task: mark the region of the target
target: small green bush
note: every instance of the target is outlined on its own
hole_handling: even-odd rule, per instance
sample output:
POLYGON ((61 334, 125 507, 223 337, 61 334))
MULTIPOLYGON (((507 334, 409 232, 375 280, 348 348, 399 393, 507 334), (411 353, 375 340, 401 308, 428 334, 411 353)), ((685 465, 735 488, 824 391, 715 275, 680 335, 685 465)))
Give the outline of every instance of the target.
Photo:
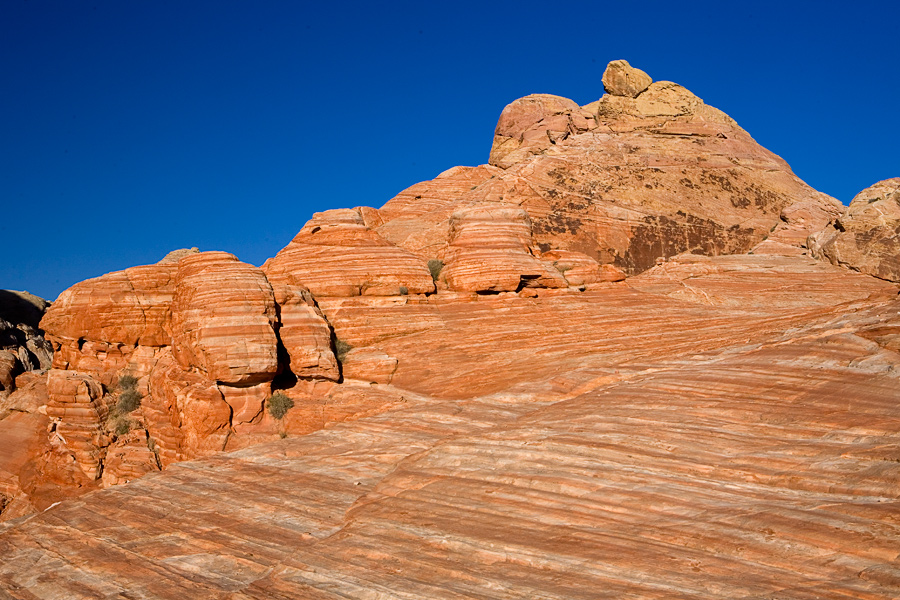
POLYGON ((132 428, 132 424, 130 420, 126 418, 116 420, 114 430, 117 436, 121 436, 125 435, 130 432, 132 428))
POLYGON ((408 288, 405 286, 400 286, 399 289, 399 293, 402 295, 408 295, 408 288))
POLYGON ((339 362, 343 362, 347 354, 353 347, 348 343, 344 341, 339 339, 335 339, 335 355, 339 362))
POLYGON ((119 413, 126 414, 135 410, 140 406, 141 400, 141 394, 136 390, 132 388, 121 392, 117 404, 117 409, 119 413))
POLYGON ((294 401, 282 392, 277 392, 269 397, 266 402, 267 408, 269 412, 275 419, 280 420, 285 416, 289 409, 294 406, 294 401))
POLYGON ((439 277, 440 273, 444 266, 443 260, 438 259, 430 259, 427 264, 429 270, 432 277, 433 281, 437 281, 439 277))
POLYGON ((138 379, 131 375, 126 375, 121 376, 118 381, 118 389, 123 391, 128 390, 133 390, 137 387, 138 379))

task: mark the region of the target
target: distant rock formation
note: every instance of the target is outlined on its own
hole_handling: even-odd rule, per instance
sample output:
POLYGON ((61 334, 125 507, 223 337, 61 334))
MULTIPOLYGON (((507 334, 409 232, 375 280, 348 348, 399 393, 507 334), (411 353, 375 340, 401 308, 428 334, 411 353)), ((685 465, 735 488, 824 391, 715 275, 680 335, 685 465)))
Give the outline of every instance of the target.
POLYGON ((839 218, 833 220, 825 229, 812 235, 808 241, 813 256, 828 260, 833 264, 843 266, 893 282, 900 282, 900 178, 892 178, 877 183, 858 194, 839 218))
POLYGON ((30 293, 7 290, 0 290, 0 397, 7 395, 15 389, 15 380, 16 376, 27 371, 48 369, 52 360, 52 349, 44 339, 39 324, 45 310, 50 303, 43 299, 30 293))

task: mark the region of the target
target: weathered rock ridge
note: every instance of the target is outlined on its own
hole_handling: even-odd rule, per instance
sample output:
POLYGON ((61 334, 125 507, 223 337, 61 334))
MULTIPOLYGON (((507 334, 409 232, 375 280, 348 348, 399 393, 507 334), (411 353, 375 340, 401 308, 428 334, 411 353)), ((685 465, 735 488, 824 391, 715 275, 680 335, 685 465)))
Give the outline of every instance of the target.
POLYGON ((851 202, 839 219, 835 219, 823 230, 812 235, 809 242, 812 255, 829 260, 833 264, 844 266, 893 282, 900 282, 900 203, 900 177, 879 182, 858 194, 851 202))
POLYGON ((330 597, 645 598, 893 598, 899 594, 900 331, 897 278, 900 180, 887 180, 860 194, 848 208, 810 188, 727 116, 676 84, 656 81, 624 61, 613 61, 602 76, 606 95, 587 105, 544 93, 515 100, 501 112, 487 166, 455 167, 403 191, 380 208, 360 207, 318 212, 279 253, 258 268, 224 252, 174 251, 159 262, 85 280, 62 293, 40 322, 53 351, 50 370, 19 373, 0 413, 0 521, 0 597, 261 598, 330 597))

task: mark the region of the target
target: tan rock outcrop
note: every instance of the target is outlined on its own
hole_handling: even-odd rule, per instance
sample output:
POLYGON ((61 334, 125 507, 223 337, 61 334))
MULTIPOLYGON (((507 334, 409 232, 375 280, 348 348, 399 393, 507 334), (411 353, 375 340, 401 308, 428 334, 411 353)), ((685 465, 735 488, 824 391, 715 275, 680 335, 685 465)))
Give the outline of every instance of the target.
MULTIPOLYGON (((308 288, 316 297, 324 296, 395 295, 432 293, 434 285, 424 260, 390 243, 369 227, 361 209, 337 209, 315 214, 288 245, 262 266, 272 285, 297 282, 308 288)), ((369 218, 373 225, 380 222, 371 220, 375 216, 369 208, 369 218)))
POLYGON ((184 370, 196 370, 211 380, 234 385, 245 385, 270 381, 278 371, 277 341, 274 329, 276 318, 275 300, 272 288, 261 270, 240 261, 232 255, 224 252, 205 252, 184 257, 179 261, 175 292, 171 307, 171 318, 167 327, 173 343, 173 355, 184 370))
POLYGON ((532 247, 531 223, 526 212, 519 207, 499 205, 482 205, 461 209, 450 217, 449 247, 444 258, 445 266, 441 274, 453 291, 488 292, 515 291, 525 287, 559 288, 568 286, 565 279, 555 268, 537 258, 532 247))
POLYGON ((821 231, 810 236, 809 245, 813 256, 828 260, 833 264, 840 265, 890 281, 900 282, 900 177, 882 181, 862 191, 853 199, 840 218, 836 219, 821 231))
POLYGON ((612 95, 635 98, 650 86, 652 79, 644 72, 631 66, 626 60, 616 60, 609 63, 602 77, 602 81, 605 91, 612 95))

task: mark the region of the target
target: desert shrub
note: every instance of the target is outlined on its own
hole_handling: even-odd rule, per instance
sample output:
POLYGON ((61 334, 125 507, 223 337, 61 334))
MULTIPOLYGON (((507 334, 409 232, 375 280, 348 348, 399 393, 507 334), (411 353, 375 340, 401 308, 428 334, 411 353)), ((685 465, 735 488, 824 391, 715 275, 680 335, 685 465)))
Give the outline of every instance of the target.
POLYGON ((399 293, 402 295, 408 295, 408 288, 405 286, 400 286, 399 289, 399 293))
POLYGON ((430 259, 427 264, 429 270, 431 274, 433 281, 437 281, 439 277, 440 273, 444 266, 443 260, 438 259, 430 259))
POLYGON ((348 343, 344 341, 339 339, 335 339, 335 355, 339 362, 343 362, 347 354, 353 347, 348 343))
POLYGON ((138 382, 137 378, 131 375, 125 375, 121 376, 118 381, 118 389, 123 391, 130 390, 134 390, 136 387, 138 382))
POLYGON ((266 402, 267 409, 272 416, 273 417, 278 420, 282 419, 286 414, 288 410, 294 406, 294 401, 285 394, 281 392, 277 392, 269 397, 266 402))
POLYGON ((141 395, 136 389, 130 388, 120 393, 117 405, 117 409, 119 413, 124 414, 129 413, 135 410, 140 406, 141 400, 141 395))
POLYGON ((130 420, 126 418, 116 420, 114 430, 117 436, 121 436, 125 435, 130 432, 132 428, 132 424, 130 420))

